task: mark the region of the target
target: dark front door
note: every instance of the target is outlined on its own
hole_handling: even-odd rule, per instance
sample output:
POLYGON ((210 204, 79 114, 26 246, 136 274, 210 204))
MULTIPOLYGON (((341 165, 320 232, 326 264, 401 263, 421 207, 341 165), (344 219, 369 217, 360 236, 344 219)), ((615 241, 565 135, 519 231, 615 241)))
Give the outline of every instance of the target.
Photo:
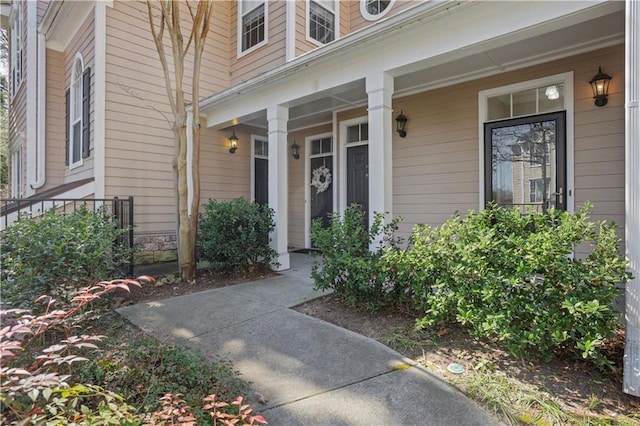
POLYGON ((485 123, 485 194, 486 202, 493 202, 503 206, 520 208, 523 212, 528 208, 533 208, 538 211, 545 212, 550 208, 566 210, 566 158, 565 111, 485 123))
POLYGON ((325 228, 329 226, 330 222, 330 217, 333 211, 333 183, 332 179, 333 173, 333 158, 330 154, 329 156, 319 157, 310 159, 310 166, 311 174, 310 179, 311 183, 310 194, 311 203, 310 205, 312 221, 319 218, 321 219, 325 228))
POLYGON ((255 177, 254 181, 255 195, 255 202, 264 205, 268 205, 268 159, 262 158, 255 158, 255 177))
POLYGON ((365 218, 368 223, 369 192, 368 177, 368 145, 362 145, 354 147, 347 148, 347 206, 356 203, 361 205, 365 213, 365 218))

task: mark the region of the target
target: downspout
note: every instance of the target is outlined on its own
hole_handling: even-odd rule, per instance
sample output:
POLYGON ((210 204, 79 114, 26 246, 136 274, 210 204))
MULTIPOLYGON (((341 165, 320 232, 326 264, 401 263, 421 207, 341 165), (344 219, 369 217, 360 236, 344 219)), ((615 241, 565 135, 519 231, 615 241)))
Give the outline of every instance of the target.
POLYGON ((29 197, 35 194, 35 189, 32 183, 37 180, 38 166, 38 157, 37 134, 38 130, 37 89, 38 78, 37 35, 37 6, 36 2, 25 2, 26 14, 26 58, 25 63, 36 65, 33 70, 27 67, 25 76, 26 90, 26 126, 25 130, 26 138, 26 157, 27 161, 26 186, 25 196, 29 197))
POLYGON ((36 158, 36 181, 30 185, 32 189, 38 189, 44 186, 46 179, 46 132, 45 128, 46 122, 46 39, 44 34, 38 32, 37 37, 37 62, 38 66, 37 85, 37 113, 36 136, 37 155, 36 158))

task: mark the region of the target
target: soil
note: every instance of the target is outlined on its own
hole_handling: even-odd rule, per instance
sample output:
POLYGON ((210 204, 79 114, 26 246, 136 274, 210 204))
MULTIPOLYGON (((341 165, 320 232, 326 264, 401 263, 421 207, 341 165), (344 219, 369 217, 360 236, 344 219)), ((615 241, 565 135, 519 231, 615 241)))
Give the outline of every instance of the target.
MULTIPOLYGON (((616 359, 616 371, 609 374, 601 373, 590 363, 573 360, 555 360, 551 362, 533 362, 516 359, 490 343, 476 341, 459 326, 455 325, 431 333, 415 331, 413 318, 397 309, 386 308, 373 313, 363 309, 349 307, 338 295, 331 294, 295 307, 297 311, 326 321, 379 341, 429 369, 432 373, 464 390, 466 384, 447 371, 447 366, 452 363, 462 364, 466 371, 471 371, 480 363, 490 366, 523 384, 548 393, 566 410, 578 416, 606 416, 614 419, 619 415, 636 416, 640 414, 640 398, 622 393, 622 357, 624 353, 624 336, 622 331, 607 345, 612 359, 616 359)), ((132 287, 131 294, 119 294, 119 305, 131 304, 188 294, 209 289, 229 286, 249 280, 262 279, 276 274, 268 269, 243 275, 233 275, 210 272, 201 273, 196 282, 192 283, 145 285, 141 288, 132 287)), ((640 426, 640 417, 635 418, 640 426)))

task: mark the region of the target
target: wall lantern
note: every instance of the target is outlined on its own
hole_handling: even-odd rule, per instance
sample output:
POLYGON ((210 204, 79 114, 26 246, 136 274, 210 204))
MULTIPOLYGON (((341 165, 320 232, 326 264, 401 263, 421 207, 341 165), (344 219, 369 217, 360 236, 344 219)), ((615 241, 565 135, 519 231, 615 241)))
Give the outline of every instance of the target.
POLYGON ((407 121, 407 117, 404 115, 402 110, 401 109, 401 113, 396 117, 397 131, 400 137, 402 138, 406 137, 406 133, 407 134, 405 130, 407 121))
POLYGON ((296 142, 294 138, 294 141, 290 148, 291 148, 291 152, 294 159, 299 159, 300 157, 300 147, 296 142))
POLYGON ((596 106, 601 107, 606 105, 608 101, 609 83, 612 78, 605 73, 603 73, 600 66, 598 73, 591 79, 590 84, 592 88, 596 106))
POLYGON ((235 130, 232 135, 229 139, 229 152, 233 154, 237 149, 238 143, 238 139, 236 135, 235 134, 235 130))

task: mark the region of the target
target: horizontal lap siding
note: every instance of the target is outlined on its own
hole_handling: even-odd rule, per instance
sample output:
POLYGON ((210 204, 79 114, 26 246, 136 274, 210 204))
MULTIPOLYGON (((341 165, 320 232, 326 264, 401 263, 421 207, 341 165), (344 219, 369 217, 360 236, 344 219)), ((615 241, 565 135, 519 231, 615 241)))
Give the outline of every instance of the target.
POLYGON ((308 2, 300 1, 296 1, 295 28, 295 36, 296 56, 297 56, 315 49, 319 47, 318 45, 308 40, 306 36, 307 28, 307 20, 308 2))
MULTIPOLYGON (((362 15, 360 7, 361 1, 348 1, 346 2, 349 6, 349 16, 350 18, 349 23, 350 31, 353 32, 371 25, 378 21, 367 21, 362 15)), ((386 13, 383 18, 387 18, 396 14, 408 8, 423 2, 419 0, 395 0, 391 6, 391 10, 386 13)))
MULTIPOLYGON (((109 196, 120 196, 131 195, 135 197, 136 230, 138 234, 174 234, 176 229, 176 197, 173 166, 176 150, 171 124, 173 117, 169 106, 164 76, 148 22, 146 5, 141 2, 116 1, 113 8, 107 8, 106 81, 106 146, 105 193, 109 196)), ((229 2, 214 2, 213 20, 207 40, 201 68, 200 97, 204 98, 229 86, 228 65, 229 2)), ((188 60, 184 70, 185 99, 189 103, 193 68, 192 61, 188 60)), ((191 25, 186 7, 182 12, 183 34, 186 38, 191 25)), ((206 158, 207 132, 203 130, 202 142, 203 146, 201 157, 206 158)), ((204 178, 203 195, 208 191, 208 181, 204 178)), ((207 162, 202 160, 203 168, 208 167, 207 162)))
MULTIPOLYGON (((604 49, 478 80, 394 100, 393 110, 403 110, 408 117, 407 138, 401 139, 394 134, 393 147, 393 189, 394 215, 405 218, 400 231, 407 234, 416 222, 439 226, 457 211, 464 214, 469 209, 477 210, 479 206, 478 190, 479 184, 478 91, 570 71, 574 72, 575 209, 579 209, 587 199, 594 203, 591 218, 612 220, 619 224, 624 223, 624 68, 624 56, 623 45, 604 49), (603 108, 594 107, 589 81, 597 71, 600 64, 613 77, 608 105, 603 108)), ((619 234, 623 236, 624 229, 618 228, 619 234)))
POLYGON ((286 1, 268 1, 268 20, 267 24, 268 38, 268 43, 245 55, 238 58, 237 39, 238 39, 237 24, 237 2, 232 2, 230 14, 233 23, 231 26, 231 39, 229 56, 231 59, 230 67, 231 85, 234 85, 270 70, 277 66, 285 63, 286 57, 286 1))
POLYGON ((43 191, 57 186, 63 184, 66 166, 65 165, 65 92, 67 84, 65 80, 65 58, 64 54, 47 48, 46 57, 46 132, 46 179, 45 186, 38 191, 43 191))

